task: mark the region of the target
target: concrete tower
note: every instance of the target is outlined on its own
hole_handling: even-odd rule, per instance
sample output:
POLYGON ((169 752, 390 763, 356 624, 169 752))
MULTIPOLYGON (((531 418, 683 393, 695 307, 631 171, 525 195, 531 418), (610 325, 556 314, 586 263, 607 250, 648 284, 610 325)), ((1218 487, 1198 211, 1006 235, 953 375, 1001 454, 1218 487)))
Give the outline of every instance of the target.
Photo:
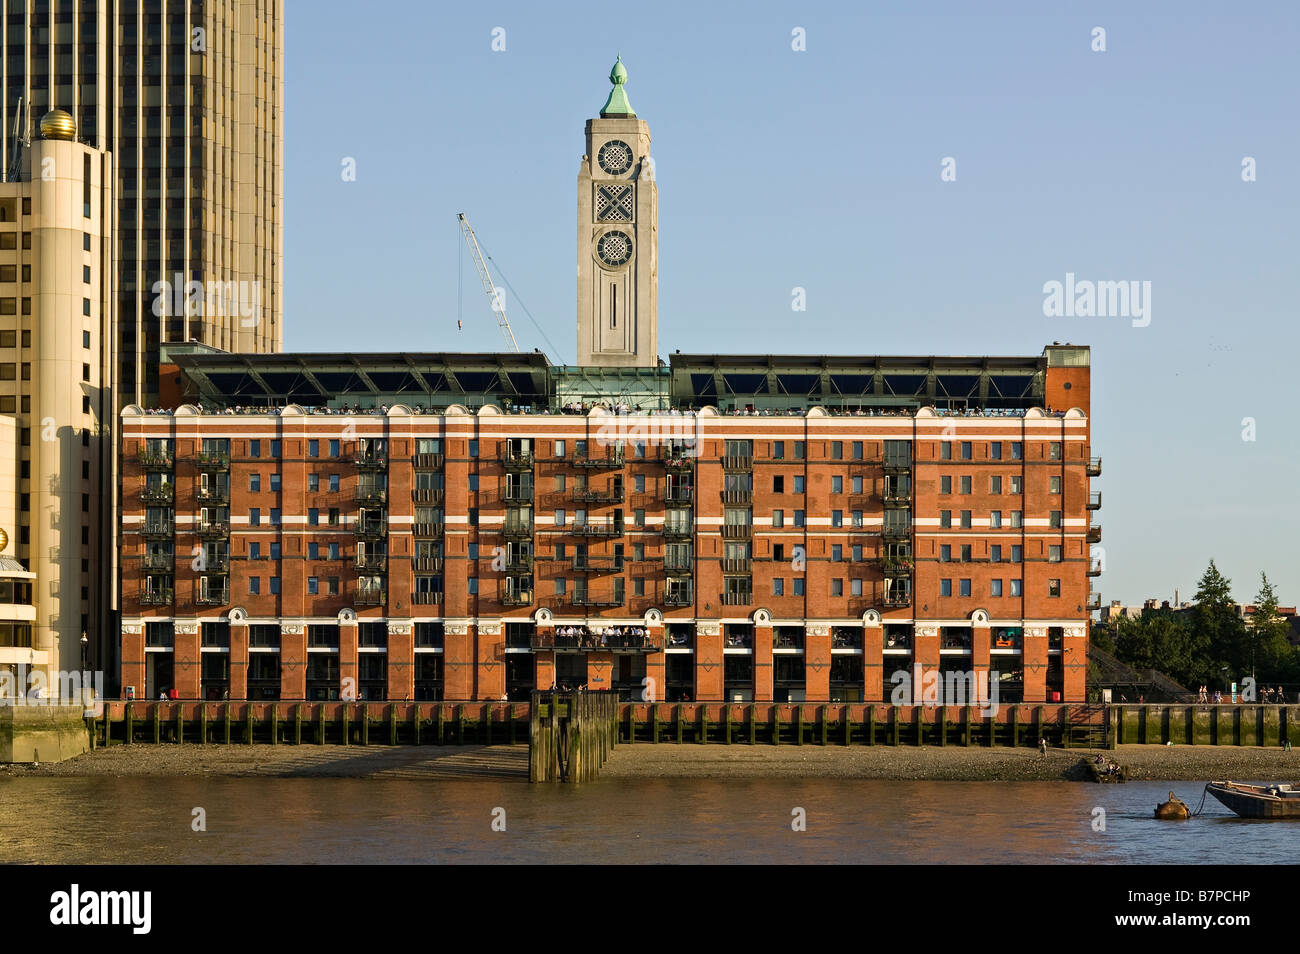
POLYGON ((578 174, 577 307, 577 359, 580 366, 619 367, 655 367, 657 363, 657 195, 648 125, 636 117, 623 88, 628 75, 619 58, 609 74, 613 87, 599 118, 586 121, 586 150, 578 174))

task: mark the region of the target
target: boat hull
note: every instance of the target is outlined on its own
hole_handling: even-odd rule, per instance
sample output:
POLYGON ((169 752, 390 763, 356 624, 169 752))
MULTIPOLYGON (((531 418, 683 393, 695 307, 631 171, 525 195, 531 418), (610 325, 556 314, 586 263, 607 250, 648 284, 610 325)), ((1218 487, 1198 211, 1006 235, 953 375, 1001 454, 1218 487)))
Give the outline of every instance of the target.
POLYGON ((1207 785, 1207 791, 1226 807, 1241 817, 1263 819, 1300 819, 1300 792, 1292 792, 1289 785, 1283 791, 1274 786, 1255 786, 1229 782, 1212 782, 1207 785))

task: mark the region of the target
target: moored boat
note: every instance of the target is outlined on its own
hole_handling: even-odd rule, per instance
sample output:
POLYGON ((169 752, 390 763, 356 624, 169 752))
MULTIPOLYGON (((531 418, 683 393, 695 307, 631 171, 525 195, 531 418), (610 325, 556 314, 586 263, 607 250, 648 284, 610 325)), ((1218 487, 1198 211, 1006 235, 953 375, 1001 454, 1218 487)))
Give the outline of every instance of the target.
POLYGON ((1266 785, 1252 785, 1227 781, 1214 781, 1207 784, 1206 790, 1229 809, 1241 817, 1270 819, 1281 818, 1300 818, 1300 789, 1290 784, 1274 783, 1266 785))

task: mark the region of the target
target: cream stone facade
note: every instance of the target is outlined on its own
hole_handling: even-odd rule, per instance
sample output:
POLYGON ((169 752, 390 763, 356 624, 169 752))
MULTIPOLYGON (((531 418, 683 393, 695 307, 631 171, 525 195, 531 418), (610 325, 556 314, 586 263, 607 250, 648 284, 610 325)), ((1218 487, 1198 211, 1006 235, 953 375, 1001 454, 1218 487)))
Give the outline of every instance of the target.
POLYGON ((657 360, 657 193, 648 123, 636 118, 621 90, 627 74, 619 61, 610 76, 615 88, 600 118, 586 121, 586 153, 582 159, 577 182, 577 362, 582 367, 656 367, 657 360))
POLYGON ((25 662, 52 672, 81 669, 82 632, 99 633, 109 625, 116 600, 115 487, 113 436, 116 402, 111 383, 114 364, 114 271, 112 267, 113 168, 107 152, 76 141, 72 118, 56 112, 42 122, 43 138, 33 139, 24 150, 19 180, 0 184, 0 422, 0 525, 8 539, 0 557, 13 557, 29 572, 34 610, 29 641, 10 626, 9 648, 31 650, 25 662))

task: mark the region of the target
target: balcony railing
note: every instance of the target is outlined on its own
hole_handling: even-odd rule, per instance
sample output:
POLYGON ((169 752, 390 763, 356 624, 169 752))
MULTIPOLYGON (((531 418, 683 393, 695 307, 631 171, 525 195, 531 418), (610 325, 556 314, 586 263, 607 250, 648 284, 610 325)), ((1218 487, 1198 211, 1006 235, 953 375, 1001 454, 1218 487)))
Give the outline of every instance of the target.
POLYGON ((615 537, 622 536, 624 529, 623 521, 611 521, 601 522, 588 522, 574 525, 571 529, 571 533, 577 536, 600 537, 615 537))
POLYGON ((354 602, 358 605, 383 605, 386 601, 386 591, 381 589, 369 588, 360 588, 355 591, 354 602))
POLYGON ((362 486, 357 488, 355 495, 355 501, 360 505, 368 507, 376 507, 385 505, 387 501, 387 493, 386 489, 367 487, 362 486))
POLYGON ((675 503, 688 504, 692 502, 693 496, 693 488, 690 486, 678 486, 676 487, 666 487, 664 494, 664 499, 666 503, 675 503))
POLYGON ((910 558, 906 559, 892 558, 885 557, 880 560, 883 572, 886 577, 893 578, 904 578, 910 576, 913 564, 910 558))
POLYGON ((218 452, 201 452, 195 458, 197 469, 205 471, 229 471, 230 458, 228 453, 218 452))
POLYGON ((689 606, 693 604, 693 599, 691 587, 686 588, 668 589, 665 595, 665 605, 678 607, 689 606))
POLYGON ((387 563, 387 556, 382 554, 367 554, 356 557, 354 563, 356 569, 369 571, 380 572, 386 571, 387 563))
POLYGON ((752 558, 747 557, 735 558, 724 558, 722 560, 722 571, 725 573, 748 573, 752 571, 752 558))
POLYGON ((170 471, 174 465, 174 455, 168 451, 140 451, 137 458, 142 469, 149 471, 170 471))
POLYGON ((722 537, 730 539, 745 539, 752 536, 752 525, 748 523, 743 524, 724 524, 721 528, 722 537))
POLYGON ((885 540, 905 540, 910 539, 912 532, 912 528, 910 524, 892 524, 886 523, 882 529, 882 533, 885 540))
POLYGON ((605 557, 573 556, 571 563, 572 569, 576 572, 621 572, 624 568, 624 557, 605 557))
POLYGON ((883 501, 886 506, 897 506, 910 504, 912 500, 912 492, 910 488, 905 489, 886 489, 883 494, 883 501))
POLYGON ((368 521, 359 521, 353 525, 353 531, 356 536, 362 538, 378 538, 386 536, 387 532, 387 526, 386 522, 368 521))
POLYGON ((388 458, 386 453, 370 452, 364 452, 353 455, 353 461, 358 469, 367 470, 375 470, 386 469, 388 458))
POLYGON ((224 605, 229 603, 229 587, 220 587, 218 588, 212 588, 200 589, 196 602, 202 605, 224 605))
POLYGON ((227 573, 229 566, 229 559, 227 554, 219 554, 217 555, 206 555, 204 559, 204 565, 201 572, 206 572, 222 574, 227 573))
POLYGON ((412 564, 413 570, 423 572, 440 572, 443 567, 443 557, 412 557, 412 564))
POLYGON ((196 498, 200 503, 215 504, 225 504, 229 502, 229 487, 209 487, 199 489, 196 494, 196 498))
POLYGON ((536 651, 566 650, 589 651, 602 651, 619 653, 638 652, 655 652, 659 648, 651 636, 637 633, 596 633, 584 632, 579 634, 565 633, 535 634, 530 638, 530 648, 536 651))
POLYGON ((909 591, 890 590, 886 592, 883 599, 884 606, 907 606, 911 604, 911 595, 909 591))
POLYGON ((1088 528, 1087 537, 1087 541, 1090 543, 1100 543, 1102 531, 1100 525, 1093 525, 1088 528))
POLYGON ((598 596, 593 594, 575 594, 571 598, 570 603, 576 607, 603 607, 607 608, 621 606, 627 601, 611 595, 598 596))
POLYGON ((533 597, 533 591, 529 590, 520 591, 512 590, 508 590, 501 594, 499 601, 502 605, 513 606, 529 606, 534 602, 533 597))
POLYGON ((171 521, 156 521, 146 523, 141 532, 147 537, 171 537, 174 533, 174 523, 171 521))
POLYGON ((531 573, 534 566, 534 557, 530 554, 517 554, 508 557, 505 570, 508 574, 531 573))
POLYGON ((196 530, 197 535, 204 538, 216 538, 228 536, 230 532, 229 523, 224 521, 207 521, 198 523, 196 530))
POLYGON ((747 471, 752 469, 753 461, 752 454, 724 454, 721 459, 724 470, 743 471, 747 471))
POLYGON ((1086 466, 1086 472, 1089 477, 1097 477, 1101 476, 1102 470, 1102 458, 1096 457, 1090 459, 1086 466))
POLYGON ((1102 495, 1101 491, 1091 492, 1087 505, 1087 510, 1099 510, 1102 505, 1102 495))
POLYGON ((621 450, 612 450, 602 455, 598 453, 593 455, 574 455, 570 462, 573 467, 596 469, 609 468, 622 468, 625 463, 625 453, 621 450))
POLYGON ((534 497, 534 489, 531 484, 524 486, 507 486, 502 492, 502 501, 508 503, 527 503, 532 501, 534 497))
POLYGON ((912 461, 910 457, 905 458, 897 457, 886 457, 883 462, 883 468, 886 473, 898 473, 912 470, 912 461))
POLYGON ((672 540, 684 540, 691 539, 694 534, 693 522, 673 521, 666 521, 662 526, 662 532, 665 539, 672 540))
POLYGON ((412 492, 412 498, 414 502, 419 503, 435 504, 443 502, 445 492, 443 488, 415 488, 412 492))
POLYGON ((693 566, 693 559, 691 555, 685 556, 665 556, 663 562, 664 569, 668 572, 689 572, 693 566))
POLYGON ((688 473, 693 470, 695 460, 693 455, 678 452, 667 456, 662 456, 660 459, 669 473, 688 473))
POLYGON ((171 554, 147 553, 141 557, 142 568, 145 570, 152 570, 157 571, 164 570, 169 571, 174 568, 174 556, 171 554))
POLYGON ((508 538, 527 538, 532 536, 533 532, 533 522, 530 520, 508 520, 503 524, 502 534, 508 538))
POLYGON ((1096 593, 1090 593, 1088 601, 1086 605, 1087 610, 1092 611, 1100 610, 1102 606, 1102 599, 1100 594, 1096 593))
POLYGON ((142 605, 164 605, 173 603, 173 590, 169 588, 163 589, 147 589, 142 591, 138 602, 142 605))
POLYGON ((531 470, 534 464, 534 457, 531 451, 505 449, 501 454, 501 461, 507 471, 520 471, 531 470))
POLYGON ((426 591, 412 594, 411 602, 415 605, 430 605, 443 603, 443 593, 440 591, 426 591))
POLYGON ((1099 577, 1103 572, 1102 564, 1098 561, 1089 564, 1089 566, 1086 572, 1088 577, 1099 577))
POLYGON ((140 494, 141 502, 148 504, 167 504, 172 502, 174 498, 174 487, 170 484, 164 484, 152 487, 145 487, 140 494))
POLYGON ((415 468, 429 470, 439 470, 443 468, 444 464, 444 455, 440 453, 418 453, 414 455, 413 464, 415 468))
POLYGON ((721 600, 722 604, 731 606, 752 604, 753 598, 752 590, 744 590, 740 591, 735 591, 725 592, 721 594, 721 600))
POLYGON ((625 500, 625 489, 621 488, 606 490, 576 490, 571 494, 571 499, 576 502, 580 502, 606 504, 621 503, 625 500))
POLYGON ((439 521, 431 522, 416 522, 412 524, 413 532, 414 537, 437 537, 442 535, 443 531, 443 524, 439 521))
POLYGON ((753 493, 752 489, 726 489, 722 491, 722 499, 724 504, 748 504, 752 502, 753 498, 753 493))

